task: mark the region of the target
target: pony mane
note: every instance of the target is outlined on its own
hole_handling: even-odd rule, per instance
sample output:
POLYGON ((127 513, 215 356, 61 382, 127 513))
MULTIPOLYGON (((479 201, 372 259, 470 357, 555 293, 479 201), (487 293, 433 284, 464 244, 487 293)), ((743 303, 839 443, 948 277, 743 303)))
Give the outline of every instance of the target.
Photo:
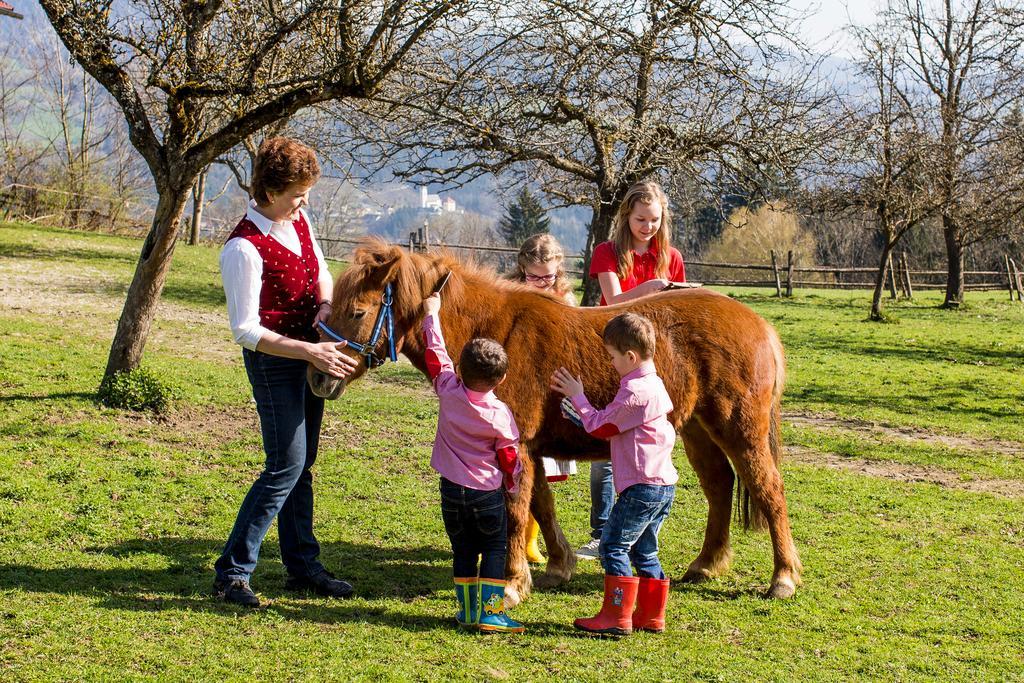
POLYGON ((339 276, 337 286, 341 291, 354 291, 356 284, 361 282, 390 258, 397 258, 398 266, 392 280, 396 316, 401 319, 412 319, 418 315, 423 299, 432 293, 432 288, 449 272, 453 273, 442 295, 443 300, 453 306, 461 308, 466 302, 466 285, 469 284, 512 293, 522 293, 546 297, 559 302, 564 300, 552 292, 535 288, 500 276, 492 266, 478 263, 474 259, 462 260, 451 250, 442 248, 423 254, 411 253, 402 247, 377 236, 369 236, 361 240, 355 251, 352 265, 339 276))

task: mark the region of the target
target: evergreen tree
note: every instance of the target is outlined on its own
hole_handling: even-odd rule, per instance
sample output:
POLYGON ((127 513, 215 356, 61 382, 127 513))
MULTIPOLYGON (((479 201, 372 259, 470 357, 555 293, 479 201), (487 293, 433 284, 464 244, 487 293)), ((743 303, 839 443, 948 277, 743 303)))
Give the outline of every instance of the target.
POLYGON ((518 247, 530 236, 537 233, 549 233, 549 220, 546 216, 546 211, 531 193, 528 188, 524 187, 514 202, 506 207, 506 213, 498 223, 497 230, 499 234, 509 246, 518 247))

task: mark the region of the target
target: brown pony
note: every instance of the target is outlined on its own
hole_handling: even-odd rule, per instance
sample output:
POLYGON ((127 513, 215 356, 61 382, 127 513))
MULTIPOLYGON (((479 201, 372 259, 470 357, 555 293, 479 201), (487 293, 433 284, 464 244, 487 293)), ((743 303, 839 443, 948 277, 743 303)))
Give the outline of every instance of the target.
MULTIPOLYGON (((393 284, 395 346, 425 375, 422 304, 446 273, 452 273, 442 295, 441 325, 450 355, 457 359, 464 344, 476 336, 491 337, 504 345, 509 357, 508 380, 495 391, 511 408, 520 431, 524 470, 520 494, 509 499, 508 601, 513 605, 528 595, 532 582, 525 551, 528 511, 539 521, 549 553, 547 568, 536 584, 547 588, 570 580, 576 560, 557 522, 553 499, 540 463, 545 454, 588 460, 608 458, 608 443, 590 437, 559 414, 559 398, 549 388, 549 378, 560 365, 583 377, 589 399, 599 407, 611 402, 620 383, 603 346, 601 332, 608 319, 627 309, 648 317, 657 329, 656 365, 675 407, 671 417, 710 505, 703 547, 682 580, 700 582, 724 572, 730 563, 729 529, 735 481, 740 492, 743 524, 769 527, 774 551, 774 570, 768 596, 782 598, 794 595, 801 566, 792 540, 780 470, 779 402, 785 375, 781 343, 772 327, 747 306, 704 288, 665 292, 623 305, 577 309, 544 292, 498 278, 493 272, 461 263, 447 253, 412 254, 377 239, 356 250, 353 265, 338 277, 334 291, 335 308, 328 325, 346 337, 362 344, 369 339, 387 282, 393 284)), ((345 381, 309 368, 309 382, 315 394, 333 399, 366 370, 365 362, 345 381)))

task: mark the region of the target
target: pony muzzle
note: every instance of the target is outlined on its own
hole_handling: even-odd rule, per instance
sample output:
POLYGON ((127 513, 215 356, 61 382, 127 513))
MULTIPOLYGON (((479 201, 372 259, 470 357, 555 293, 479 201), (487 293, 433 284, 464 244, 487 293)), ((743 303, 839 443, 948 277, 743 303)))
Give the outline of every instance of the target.
POLYGON ((313 394, 321 398, 332 400, 336 399, 343 394, 347 386, 347 381, 342 378, 335 377, 321 371, 310 365, 307 372, 307 380, 313 394))

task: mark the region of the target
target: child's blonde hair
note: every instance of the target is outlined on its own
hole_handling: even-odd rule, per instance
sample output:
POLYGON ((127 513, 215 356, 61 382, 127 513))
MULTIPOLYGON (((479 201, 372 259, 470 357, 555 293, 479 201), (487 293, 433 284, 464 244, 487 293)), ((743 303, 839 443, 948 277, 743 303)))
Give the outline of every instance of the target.
POLYGON ((671 216, 666 195, 657 183, 648 181, 635 184, 629 188, 614 218, 611 234, 611 239, 615 246, 618 267, 617 274, 620 279, 626 279, 633 269, 633 239, 629 224, 630 214, 638 202, 650 204, 656 201, 661 205, 661 221, 658 232, 654 235, 656 263, 655 278, 667 278, 670 262, 671 216))
POLYGON ((542 265, 554 261, 558 262, 555 281, 551 289, 560 296, 564 296, 572 289, 572 285, 566 275, 564 264, 564 252, 562 247, 555 237, 547 233, 540 233, 531 236, 524 241, 517 256, 517 264, 511 275, 511 279, 521 282, 526 282, 526 267, 530 265, 542 265))

